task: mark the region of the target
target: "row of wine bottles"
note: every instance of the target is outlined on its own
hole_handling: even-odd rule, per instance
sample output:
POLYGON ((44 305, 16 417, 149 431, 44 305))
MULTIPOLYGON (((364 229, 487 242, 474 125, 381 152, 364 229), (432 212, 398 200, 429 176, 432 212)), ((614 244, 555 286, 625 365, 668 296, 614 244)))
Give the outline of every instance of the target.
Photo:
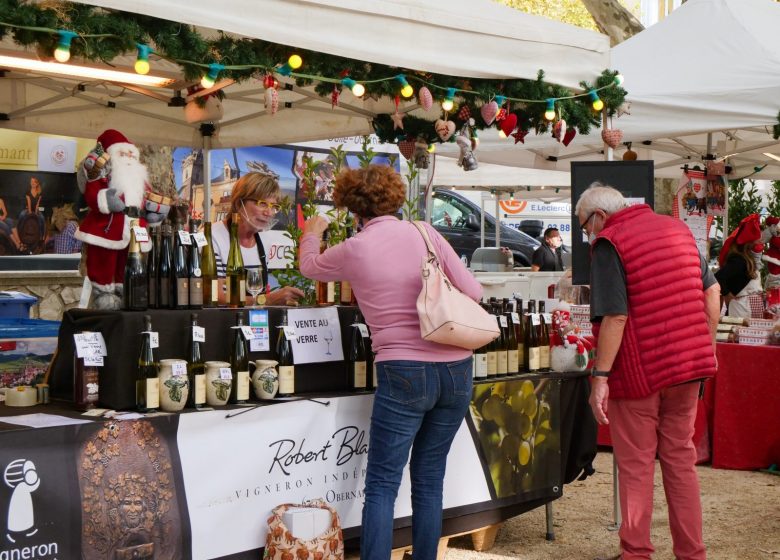
MULTIPOLYGON (((340 281, 316 281, 315 289, 316 293, 316 303, 320 306, 324 306, 337 304, 346 305, 356 305, 357 303, 350 283, 344 279, 340 281)), ((321 240, 320 253, 324 252, 330 245, 330 238, 329 231, 325 230, 321 240)), ((346 239, 353 237, 353 229, 350 227, 346 227, 346 239)))
POLYGON ((545 303, 540 300, 538 313, 535 300, 528 300, 525 313, 523 313, 523 299, 515 297, 499 300, 495 297, 481 304, 485 310, 495 315, 500 328, 500 336, 474 352, 474 379, 482 379, 525 372, 550 371, 549 326, 549 318, 545 313, 545 303))

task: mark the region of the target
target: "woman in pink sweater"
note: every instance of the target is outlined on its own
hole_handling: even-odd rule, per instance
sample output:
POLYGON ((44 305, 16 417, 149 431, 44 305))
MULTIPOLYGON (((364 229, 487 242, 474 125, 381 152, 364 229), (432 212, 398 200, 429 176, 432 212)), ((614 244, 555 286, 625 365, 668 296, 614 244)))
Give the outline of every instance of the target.
MULTIPOLYGON (((410 461, 413 512, 412 521, 413 553, 415 560, 435 560, 441 531, 442 489, 448 451, 468 409, 472 385, 472 353, 468 350, 426 341, 421 338, 416 302, 422 286, 421 264, 427 253, 424 240, 412 223, 397 219, 396 215, 405 198, 405 187, 399 175, 391 167, 372 165, 365 169, 344 171, 337 179, 333 195, 335 204, 350 210, 362 226, 362 231, 348 240, 319 253, 320 239, 328 224, 323 217, 315 217, 306 222, 300 245, 300 270, 307 277, 321 281, 346 280, 350 282, 362 312, 371 330, 378 382, 372 416, 362 524, 361 560, 385 560, 391 557, 394 505, 404 466, 410 461)), ((429 225, 425 224, 444 271, 461 291, 477 301, 481 296, 481 286, 464 266, 450 245, 429 225)))

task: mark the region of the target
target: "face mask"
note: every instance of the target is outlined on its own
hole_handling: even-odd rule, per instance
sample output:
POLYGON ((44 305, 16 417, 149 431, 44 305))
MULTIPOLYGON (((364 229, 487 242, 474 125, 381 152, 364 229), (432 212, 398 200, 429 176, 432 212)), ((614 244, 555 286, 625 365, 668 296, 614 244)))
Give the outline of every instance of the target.
MULTIPOLYGON (((587 241, 591 246, 595 243, 597 236, 595 232, 591 230, 591 231, 587 236, 587 241)), ((591 217, 591 221, 596 215, 595 212, 591 217)))
POLYGON ((251 218, 249 216, 244 205, 243 200, 240 200, 241 205, 243 212, 242 212, 245 220, 254 227, 257 231, 270 230, 278 223, 278 219, 274 218, 271 218, 266 226, 262 226, 258 224, 251 218))

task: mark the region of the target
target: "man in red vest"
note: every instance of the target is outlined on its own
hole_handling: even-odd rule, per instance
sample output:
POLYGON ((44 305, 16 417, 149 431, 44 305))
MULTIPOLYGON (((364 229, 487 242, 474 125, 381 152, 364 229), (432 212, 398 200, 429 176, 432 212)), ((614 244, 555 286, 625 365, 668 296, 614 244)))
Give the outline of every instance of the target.
POLYGON ((599 424, 609 424, 619 475, 619 488, 622 522, 619 533, 623 560, 650 559, 654 550, 650 539, 655 459, 658 454, 662 470, 675 557, 680 560, 701 560, 707 558, 702 536, 702 514, 692 438, 701 382, 716 372, 714 341, 720 313, 719 286, 698 250, 691 232, 681 220, 655 214, 647 204, 629 205, 618 190, 595 183, 583 193, 575 208, 581 227, 591 245, 591 316, 597 341, 597 355, 592 373, 591 407, 599 424))

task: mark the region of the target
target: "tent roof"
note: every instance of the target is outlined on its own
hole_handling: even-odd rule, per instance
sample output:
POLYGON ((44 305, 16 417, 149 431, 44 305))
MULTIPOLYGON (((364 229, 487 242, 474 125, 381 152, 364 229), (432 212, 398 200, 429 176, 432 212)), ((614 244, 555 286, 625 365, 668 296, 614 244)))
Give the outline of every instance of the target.
MULTIPOLYGON (((110 0, 89 0, 89 4, 137 12, 200 26, 348 57, 461 76, 534 78, 540 66, 544 68, 547 80, 569 86, 599 74, 609 63, 608 39, 601 35, 524 13, 484 0, 457 0, 447 3, 446 9, 435 9, 426 0, 256 0, 248 14, 244 0, 225 0, 216 11, 213 3, 202 0, 139 0, 129 3, 110 0)), ((169 89, 143 90, 105 82, 91 82, 67 76, 48 76, 9 70, 0 81, 0 109, 10 120, 0 120, 1 127, 93 138, 109 127, 121 130, 135 143, 203 147, 198 124, 187 124, 181 107, 167 106, 175 91, 187 85, 180 80, 169 89)), ((337 107, 314 93, 312 87, 279 90, 280 111, 273 117, 264 110, 262 84, 250 81, 225 87, 224 114, 211 146, 220 147, 276 144, 371 133, 370 121, 376 114, 394 112, 392 99, 357 99, 345 90, 337 107)), ((152 74, 166 72, 181 77, 178 67, 161 60, 152 61, 152 74)), ((133 72, 134 55, 112 60, 119 70, 133 72)), ((0 54, 17 54, 25 50, 6 39, 0 46, 0 54)), ((401 106, 402 111, 415 106, 412 100, 401 106)))

